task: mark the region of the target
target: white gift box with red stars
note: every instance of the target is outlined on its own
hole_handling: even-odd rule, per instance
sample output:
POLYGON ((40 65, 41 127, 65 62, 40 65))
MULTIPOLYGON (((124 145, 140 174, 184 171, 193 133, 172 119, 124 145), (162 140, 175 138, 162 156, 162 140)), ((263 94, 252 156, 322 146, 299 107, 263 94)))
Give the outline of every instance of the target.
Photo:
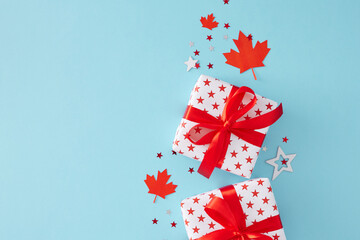
MULTIPOLYGON (((188 105, 192 106, 205 111, 216 118, 222 114, 226 101, 233 87, 233 85, 214 78, 209 76, 201 75, 198 80, 191 94, 188 105)), ((233 134, 231 134, 230 141, 231 141, 226 153, 221 169, 248 178, 250 178, 260 150, 260 147, 251 144, 239 138, 233 134)), ((184 155, 199 161, 202 161, 204 155, 210 144, 200 145, 195 145, 188 139, 187 134, 192 127, 199 124, 183 118, 177 130, 173 144, 173 150, 184 155)), ((239 120, 249 119, 264 114, 273 110, 277 107, 278 103, 256 94, 257 101, 254 107, 242 117, 239 120)), ((248 94, 243 98, 243 104, 249 103, 252 96, 248 94)), ((257 131, 266 134, 269 128, 268 127, 256 130, 257 131)))
MULTIPOLYGON (((265 178, 258 178, 233 185, 243 210, 246 217, 246 228, 256 222, 258 222, 273 216, 279 215, 278 209, 269 179, 265 178)), ((181 202, 181 209, 188 237, 193 240, 201 237, 216 230, 224 229, 220 224, 215 221, 205 212, 205 208, 214 197, 224 198, 219 188, 215 190, 200 194, 186 199, 181 202)), ((263 234, 269 236, 275 240, 286 240, 284 229, 282 228, 278 230, 266 233, 263 234)))

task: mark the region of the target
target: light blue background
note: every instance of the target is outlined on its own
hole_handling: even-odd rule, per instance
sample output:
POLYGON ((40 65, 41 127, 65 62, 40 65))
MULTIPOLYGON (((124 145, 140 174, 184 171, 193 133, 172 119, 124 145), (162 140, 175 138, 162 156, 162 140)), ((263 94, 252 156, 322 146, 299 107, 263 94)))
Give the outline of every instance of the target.
POLYGON ((171 145, 194 83, 202 72, 237 85, 247 85, 260 94, 284 104, 284 115, 270 130, 265 142, 269 150, 260 154, 253 177, 271 177, 273 168, 264 161, 275 156, 277 146, 281 146, 285 152, 298 154, 293 162, 294 173, 284 172, 272 183, 287 236, 291 240, 316 239, 353 239, 358 236, 359 210, 359 109, 360 1, 304 0, 300 1, 274 0, 231 0, 228 6, 220 0, 151 1, 147 0, 96 1, 92 0, 0 1, 0 240, 126 239, 186 239, 179 204, 183 198, 246 179, 216 169, 210 180, 187 172, 189 167, 199 167, 198 162, 183 156, 171 156, 171 145), (235 47, 231 39, 237 37, 238 29, 254 36, 254 40, 267 41, 271 50, 264 62, 267 67, 254 69, 259 80, 254 81, 251 70, 239 75, 239 70, 226 64, 222 53, 235 47), (165 168, 172 174, 171 180, 178 185, 177 192, 153 204, 153 195, 148 194, 144 180, 147 173, 152 174, 165 168), (212 31, 201 28, 199 18, 213 12, 221 25, 212 31), (197 48, 200 52, 201 69, 187 72, 184 63, 197 48), (215 48, 214 53, 208 50, 210 43, 204 39, 211 33, 215 39, 210 42, 215 48), (214 64, 214 69, 208 70, 205 66, 210 62, 214 64), (222 28, 225 22, 230 22, 230 30, 222 28), (165 155, 161 160, 156 158, 157 151, 165 155), (171 221, 178 222, 177 228, 170 228, 171 221), (284 135, 290 139, 287 144, 281 142, 284 135), (156 217, 160 222, 154 226, 151 220, 156 217), (189 41, 195 42, 195 47, 189 48, 189 41), (166 209, 172 210, 171 216, 165 214, 166 209), (229 34, 229 40, 222 39, 225 34, 229 34))

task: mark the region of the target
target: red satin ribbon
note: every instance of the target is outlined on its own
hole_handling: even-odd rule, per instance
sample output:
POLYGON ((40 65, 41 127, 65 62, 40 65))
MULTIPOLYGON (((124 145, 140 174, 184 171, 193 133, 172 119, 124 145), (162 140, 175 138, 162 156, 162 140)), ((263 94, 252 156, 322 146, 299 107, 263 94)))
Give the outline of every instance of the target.
POLYGON ((247 120, 237 121, 239 119, 255 106, 257 99, 253 90, 245 86, 238 88, 234 85, 226 103, 221 116, 217 118, 204 111, 189 105, 186 110, 183 118, 198 123, 198 124, 191 128, 187 135, 189 140, 194 144, 199 145, 210 144, 205 154, 201 164, 198 170, 199 173, 208 178, 209 178, 216 166, 221 167, 223 161, 230 143, 230 136, 233 134, 247 142, 256 146, 261 147, 265 137, 265 134, 255 131, 257 129, 261 129, 270 126, 280 118, 283 112, 281 103, 277 108, 272 111, 256 117, 247 120), (240 108, 244 97, 246 93, 252 94, 253 97, 249 103, 240 108), (205 134, 197 138, 197 135, 192 133, 199 131, 199 129, 204 130, 205 134))
POLYGON ((256 222, 249 226, 246 226, 246 218, 233 185, 230 185, 220 189, 224 199, 218 197, 214 197, 205 208, 205 212, 214 220, 225 228, 223 229, 217 230, 194 240, 249 240, 253 239, 260 240, 272 240, 272 237, 262 234, 283 228, 280 217, 279 215, 273 216, 261 221, 256 222))

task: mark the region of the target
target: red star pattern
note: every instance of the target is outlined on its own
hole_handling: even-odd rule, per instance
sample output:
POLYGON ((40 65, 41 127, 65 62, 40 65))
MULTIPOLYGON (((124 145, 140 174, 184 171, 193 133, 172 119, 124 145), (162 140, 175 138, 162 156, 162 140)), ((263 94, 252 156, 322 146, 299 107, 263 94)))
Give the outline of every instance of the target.
POLYGON ((273 105, 269 103, 266 105, 267 109, 272 110, 272 107, 273 105))
POLYGON ((210 63, 207 65, 208 69, 212 69, 213 68, 213 64, 210 63))
POLYGON ((241 169, 242 164, 240 164, 239 162, 235 164, 236 169, 241 169))
POLYGON ((250 157, 250 155, 247 159, 246 157, 247 163, 252 163, 253 158, 250 157))
POLYGON ((235 153, 235 149, 232 153, 231 151, 231 157, 232 157, 236 158, 238 153, 236 151, 235 153))
POLYGON ((224 28, 228 29, 230 27, 229 23, 224 23, 224 28))
POLYGON ((190 166, 188 172, 192 174, 194 172, 194 168, 190 168, 190 166))
POLYGON ((273 238, 273 240, 279 240, 279 237, 281 237, 277 234, 276 234, 272 236, 273 238))
POLYGON ((286 136, 283 138, 283 142, 287 143, 288 139, 289 140, 286 136))
POLYGON ((187 210, 189 215, 193 215, 194 211, 191 207, 190 209, 187 210))
POLYGON ((220 90, 221 91, 225 92, 226 87, 224 85, 220 85, 222 86, 219 86, 220 90))
MULTIPOLYGON (((273 193, 269 193, 267 189, 271 188, 269 179, 262 178, 260 179, 250 180, 240 184, 234 184, 237 193, 244 212, 245 217, 249 223, 255 223, 263 220, 271 216, 275 216, 279 214, 277 210, 273 193), (262 199, 257 197, 262 196, 262 199)), ((221 196, 221 192, 219 189, 212 191, 207 193, 201 194, 188 198, 183 201, 184 205, 182 209, 186 230, 188 233, 190 239, 197 239, 204 235, 212 232, 218 229, 216 224, 212 218, 208 217, 204 209, 215 196, 221 196)), ((276 231, 276 233, 279 239, 285 239, 284 231, 281 229, 276 231)), ((274 237, 274 233, 268 236, 274 237)))
POLYGON ((256 116, 260 116, 262 111, 259 109, 258 109, 255 111, 256 115, 256 116))
POLYGON ((209 229, 214 229, 215 225, 212 221, 211 223, 207 224, 209 225, 209 229))
POLYGON ((204 222, 205 216, 204 218, 201 214, 198 218, 199 220, 197 221, 201 222, 204 222))
POLYGON ((247 151, 248 147, 249 148, 245 143, 244 146, 241 146, 242 150, 243 151, 247 151))
POLYGON ((171 228, 172 227, 176 228, 177 223, 173 221, 171 224, 171 228))
POLYGON ((209 93, 208 91, 209 98, 212 97, 210 98, 214 98, 215 93, 211 91, 209 93))
POLYGON ((161 159, 163 156, 161 152, 159 153, 157 153, 157 158, 161 159))
POLYGON ((159 221, 155 218, 152 220, 153 224, 157 224, 158 222, 159 221))
MULTIPOLYGON (((194 86, 190 99, 189 105, 205 112, 215 117, 220 119, 226 102, 233 86, 220 80, 202 75, 194 86)), ((234 135, 231 135, 231 142, 229 145, 227 152, 222 164, 218 166, 222 169, 247 178, 250 178, 257 159, 260 148, 250 144, 234 135), (234 152, 238 154, 230 154, 234 152)), ((200 161, 202 161, 204 156, 203 152, 207 151, 208 145, 195 145, 189 140, 190 134, 190 130, 194 125, 194 123, 187 120, 183 119, 183 123, 177 131, 173 145, 173 150, 184 155, 200 161)), ((253 119, 258 114, 263 115, 273 110, 277 105, 277 103, 261 96, 257 95, 257 101, 254 107, 243 117, 239 120, 253 119)), ((194 137, 198 137, 207 131, 194 128, 191 133, 194 137)), ((245 97, 239 108, 249 103, 250 99, 245 97)), ((267 129, 262 133, 266 134, 267 129)))
POLYGON ((197 49, 196 51, 194 51, 195 56, 199 56, 199 52, 200 53, 197 49))
POLYGON ((206 39, 210 41, 212 40, 212 36, 211 35, 207 35, 207 38, 206 39))

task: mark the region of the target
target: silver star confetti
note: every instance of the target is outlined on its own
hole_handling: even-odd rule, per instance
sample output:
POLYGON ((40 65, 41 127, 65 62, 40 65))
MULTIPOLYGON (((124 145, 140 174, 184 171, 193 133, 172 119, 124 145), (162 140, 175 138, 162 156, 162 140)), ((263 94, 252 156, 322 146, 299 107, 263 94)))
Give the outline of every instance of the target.
POLYGON ((274 166, 274 168, 272 180, 275 180, 280 174, 280 173, 284 171, 293 172, 293 170, 291 166, 291 162, 292 162, 296 155, 297 154, 293 154, 285 155, 283 151, 279 146, 278 148, 277 155, 275 158, 267 160, 266 163, 271 164, 269 165, 274 166), (276 161, 280 160, 280 156, 283 158, 286 163, 286 167, 281 167, 280 171, 278 168, 279 167, 276 161), (286 160, 287 159, 289 160, 286 160))
POLYGON ((184 62, 185 64, 186 66, 187 64, 187 71, 189 71, 193 68, 195 68, 195 65, 198 60, 196 60, 192 59, 191 55, 188 60, 189 61, 184 62))
POLYGON ((214 47, 212 46, 210 46, 209 49, 210 51, 214 51, 214 47))
POLYGON ((189 44, 190 47, 193 47, 194 46, 194 42, 190 41, 189 44))

